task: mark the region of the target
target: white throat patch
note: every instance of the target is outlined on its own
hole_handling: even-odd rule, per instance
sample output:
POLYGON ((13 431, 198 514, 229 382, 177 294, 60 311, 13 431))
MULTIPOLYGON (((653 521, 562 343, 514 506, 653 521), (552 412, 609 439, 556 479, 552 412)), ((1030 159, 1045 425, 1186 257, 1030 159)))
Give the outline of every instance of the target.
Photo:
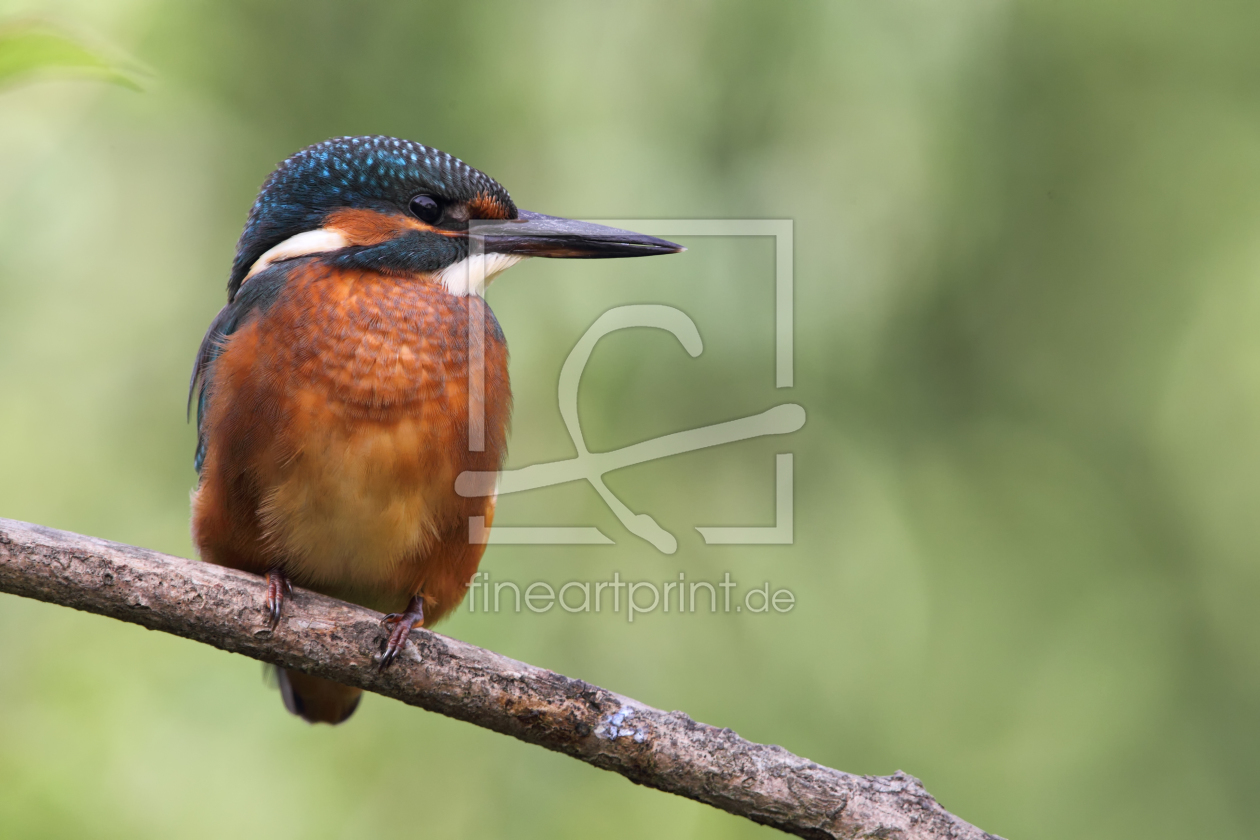
POLYGON ((493 253, 472 255, 447 267, 438 273, 438 278, 449 293, 456 296, 481 295, 492 279, 524 258, 520 255, 493 253))
MULTIPOLYGON (((489 253, 469 256, 436 273, 435 277, 449 293, 456 296, 481 295, 492 279, 524 258, 520 255, 489 253)), ((314 254, 339 250, 352 244, 341 231, 334 228, 319 228, 294 235, 263 253, 250 268, 242 283, 276 263, 314 254)))

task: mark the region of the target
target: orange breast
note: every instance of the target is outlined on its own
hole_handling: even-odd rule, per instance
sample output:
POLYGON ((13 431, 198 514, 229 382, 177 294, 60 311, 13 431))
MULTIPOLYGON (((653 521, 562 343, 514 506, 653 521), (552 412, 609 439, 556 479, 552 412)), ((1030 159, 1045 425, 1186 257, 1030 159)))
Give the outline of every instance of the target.
POLYGON ((486 499, 463 499, 453 492, 454 479, 462 470, 497 470, 503 458, 510 405, 506 347, 491 311, 479 297, 454 298, 436 284, 367 272, 334 270, 314 260, 297 269, 274 305, 231 337, 215 366, 206 416, 208 446, 201 485, 194 499, 194 536, 205 560, 260 572, 279 566, 301 585, 381 609, 397 609, 416 593, 437 600, 458 599, 475 568, 482 546, 467 546, 467 517, 488 514, 486 499), (469 445, 469 367, 481 334, 485 399, 470 408, 485 419, 484 448, 473 452, 469 445))

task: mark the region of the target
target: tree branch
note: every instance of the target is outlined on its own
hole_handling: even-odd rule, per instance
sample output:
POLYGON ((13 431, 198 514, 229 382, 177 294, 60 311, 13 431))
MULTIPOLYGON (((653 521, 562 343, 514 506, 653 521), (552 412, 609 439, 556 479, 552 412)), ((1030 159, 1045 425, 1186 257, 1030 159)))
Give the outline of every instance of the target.
POLYGON ((858 776, 823 767, 778 747, 747 742, 730 730, 697 723, 681 712, 664 712, 590 684, 568 678, 426 630, 416 630, 396 665, 380 673, 373 658, 385 640, 378 613, 301 589, 286 601, 284 618, 274 634, 266 628, 263 612, 264 583, 253 575, 135 547, 0 518, 0 591, 108 616, 354 686, 551 749, 625 776, 633 782, 683 796, 800 836, 814 838, 897 838, 901 840, 999 840, 943 810, 916 779, 900 772, 888 777, 858 776))

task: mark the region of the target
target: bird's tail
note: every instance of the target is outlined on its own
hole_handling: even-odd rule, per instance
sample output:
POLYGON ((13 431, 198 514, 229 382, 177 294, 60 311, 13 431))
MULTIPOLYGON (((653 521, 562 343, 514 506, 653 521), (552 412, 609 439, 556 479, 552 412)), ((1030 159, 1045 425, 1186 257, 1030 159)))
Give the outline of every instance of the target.
POLYGON ((276 668, 276 676, 284 704, 288 711, 310 723, 340 724, 353 714, 361 699, 362 689, 351 687, 293 670, 276 668))

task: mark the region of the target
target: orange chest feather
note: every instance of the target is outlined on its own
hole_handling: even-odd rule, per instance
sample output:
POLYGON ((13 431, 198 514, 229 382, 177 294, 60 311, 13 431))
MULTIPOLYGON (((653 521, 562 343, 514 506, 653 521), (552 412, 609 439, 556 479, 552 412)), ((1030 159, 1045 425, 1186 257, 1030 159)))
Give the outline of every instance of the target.
POLYGON ((288 444, 301 449, 303 433, 325 434, 311 425, 338 426, 348 435, 364 429, 376 434, 397 428, 402 435, 421 435, 414 448, 418 456, 444 450, 458 460, 484 461, 484 454, 467 451, 469 413, 484 415, 488 435, 500 449, 510 403, 506 347, 492 313, 479 297, 454 297, 434 284, 364 272, 299 271, 279 299, 258 321, 259 339, 251 366, 254 375, 266 381, 280 413, 289 416, 288 444), (480 392, 485 399, 470 403, 480 392), (480 379, 483 387, 469 390, 480 379))
POLYGON ((272 307, 231 338, 217 362, 210 402, 211 468, 242 477, 255 491, 259 533, 268 550, 283 556, 301 582, 342 587, 372 587, 395 575, 399 564, 419 556, 465 517, 483 512, 485 499, 461 499, 452 487, 461 470, 498 470, 503 456, 510 405, 506 346, 492 314, 481 298, 449 296, 440 286, 370 273, 298 270, 272 307), (484 446, 476 452, 469 447, 470 411, 484 418, 484 446))

